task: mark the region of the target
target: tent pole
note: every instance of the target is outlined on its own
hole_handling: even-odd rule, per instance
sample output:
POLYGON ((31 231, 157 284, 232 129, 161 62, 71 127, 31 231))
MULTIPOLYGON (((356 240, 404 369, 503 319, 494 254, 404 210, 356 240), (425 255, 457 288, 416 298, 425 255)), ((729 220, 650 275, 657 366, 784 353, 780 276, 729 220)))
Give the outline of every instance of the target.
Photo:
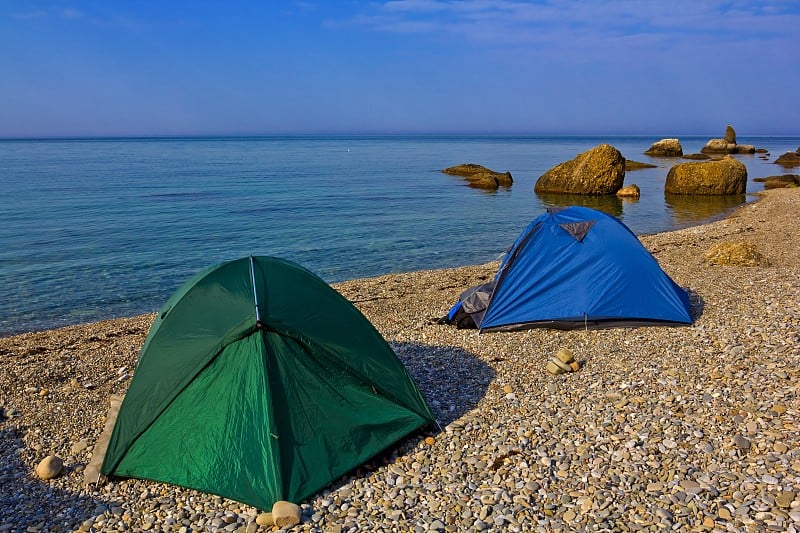
POLYGON ((261 321, 260 310, 258 299, 257 289, 255 277, 254 260, 252 255, 249 256, 250 262, 251 284, 252 283, 254 299, 255 307, 256 325, 258 329, 262 329, 263 325, 261 321))

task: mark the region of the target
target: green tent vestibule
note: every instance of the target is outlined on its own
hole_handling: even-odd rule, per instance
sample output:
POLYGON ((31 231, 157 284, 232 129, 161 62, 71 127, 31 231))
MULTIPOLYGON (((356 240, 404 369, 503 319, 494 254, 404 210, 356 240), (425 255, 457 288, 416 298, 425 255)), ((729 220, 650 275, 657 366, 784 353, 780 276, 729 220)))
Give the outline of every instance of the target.
POLYGON ((300 502, 419 428, 436 421, 408 371, 376 329, 351 303, 310 271, 283 259, 258 256, 233 260, 205 270, 182 285, 163 307, 151 328, 138 359, 136 370, 119 412, 100 471, 104 475, 160 481, 212 493, 268 511, 277 500, 300 502))

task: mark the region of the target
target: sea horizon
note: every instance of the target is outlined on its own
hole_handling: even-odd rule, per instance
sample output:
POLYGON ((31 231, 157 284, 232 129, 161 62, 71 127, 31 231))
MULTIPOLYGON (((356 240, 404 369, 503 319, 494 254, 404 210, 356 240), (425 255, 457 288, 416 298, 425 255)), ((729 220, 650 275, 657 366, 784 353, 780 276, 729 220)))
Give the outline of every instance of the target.
MULTIPOLYGON (((146 140, 187 140, 196 139, 201 140, 232 139, 236 140, 286 138, 304 138, 403 137, 438 137, 491 138, 495 137, 526 138, 551 138, 555 137, 568 138, 650 138, 657 140, 668 138, 706 138, 706 140, 723 137, 719 132, 697 133, 569 133, 484 132, 329 132, 288 132, 286 133, 250 133, 164 134, 104 134, 46 135, 29 135, 0 136, 0 142, 27 141, 39 141, 146 140)), ((789 138, 800 137, 800 133, 756 133, 740 137, 745 138, 789 138)))

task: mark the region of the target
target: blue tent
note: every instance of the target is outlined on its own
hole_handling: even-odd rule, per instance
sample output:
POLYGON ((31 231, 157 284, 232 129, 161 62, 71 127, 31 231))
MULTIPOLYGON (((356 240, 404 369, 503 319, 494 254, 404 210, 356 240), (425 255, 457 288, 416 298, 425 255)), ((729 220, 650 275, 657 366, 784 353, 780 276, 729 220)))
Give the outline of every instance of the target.
POLYGON ((511 330, 544 327, 558 329, 571 329, 692 324, 688 295, 660 267, 656 260, 625 225, 614 217, 590 208, 573 206, 551 210, 533 220, 517 239, 506 255, 493 281, 467 290, 448 314, 447 322, 463 327, 470 321, 483 331, 511 330))

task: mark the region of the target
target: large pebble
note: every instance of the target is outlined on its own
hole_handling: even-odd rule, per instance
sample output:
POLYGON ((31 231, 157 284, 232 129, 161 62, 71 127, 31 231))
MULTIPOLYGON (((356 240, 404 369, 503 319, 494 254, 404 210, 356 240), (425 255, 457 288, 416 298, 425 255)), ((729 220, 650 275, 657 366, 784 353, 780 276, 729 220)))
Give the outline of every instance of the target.
POLYGON ((58 477, 62 472, 64 468, 63 460, 56 456, 51 455, 44 458, 36 467, 35 472, 38 477, 43 480, 49 480, 58 477))
POLYGON ((272 512, 267 512, 263 513, 259 513, 255 519, 255 523, 260 526, 270 526, 275 525, 272 512))
POLYGON ((272 518, 276 526, 281 527, 291 526, 300 523, 301 519, 301 508, 296 504, 286 501, 278 501, 273 505, 272 512, 272 518))

